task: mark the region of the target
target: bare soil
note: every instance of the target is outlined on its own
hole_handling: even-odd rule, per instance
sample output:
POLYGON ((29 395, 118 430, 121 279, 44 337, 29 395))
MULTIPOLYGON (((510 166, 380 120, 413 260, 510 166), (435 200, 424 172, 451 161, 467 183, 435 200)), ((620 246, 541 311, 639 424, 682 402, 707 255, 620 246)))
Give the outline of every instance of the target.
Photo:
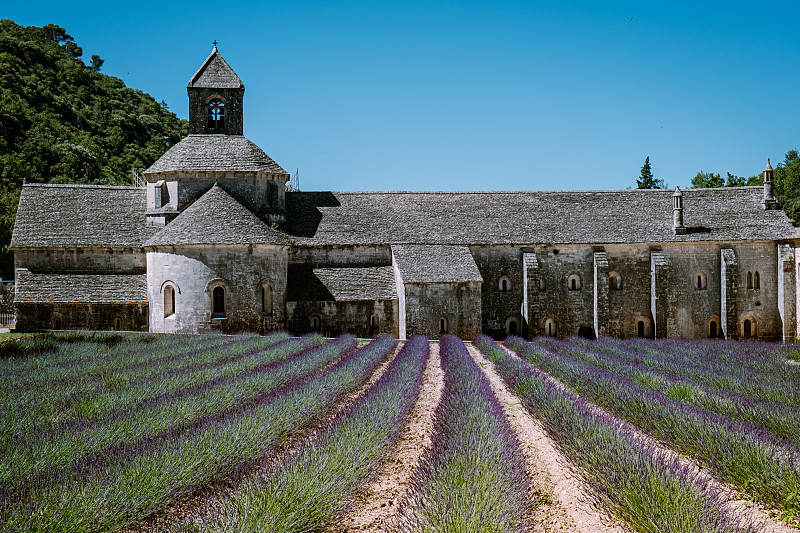
POLYGON ((595 509, 589 488, 573 470, 570 464, 543 429, 540 422, 532 417, 521 404, 519 398, 509 391, 494 369, 494 365, 489 361, 474 347, 469 345, 469 351, 487 375, 512 427, 516 433, 527 460, 527 469, 532 482, 531 500, 537 504, 528 520, 532 530, 550 533, 626 533, 631 530, 605 512, 595 509))
POLYGON ((444 381, 440 364, 438 343, 430 343, 430 354, 423 376, 423 385, 419 397, 411 414, 407 427, 398 444, 396 451, 375 479, 363 489, 351 504, 351 511, 346 514, 332 531, 336 533, 361 532, 369 531, 391 533, 397 532, 397 517, 398 505, 405 495, 414 468, 431 442, 433 426, 433 413, 441 398, 444 381))

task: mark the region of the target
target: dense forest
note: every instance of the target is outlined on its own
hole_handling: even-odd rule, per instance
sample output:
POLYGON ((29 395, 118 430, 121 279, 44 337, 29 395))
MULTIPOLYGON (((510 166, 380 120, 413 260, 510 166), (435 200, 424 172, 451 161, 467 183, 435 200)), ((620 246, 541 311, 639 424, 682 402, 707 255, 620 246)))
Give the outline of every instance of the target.
POLYGON ((13 278, 13 258, 8 249, 21 186, 25 182, 103 184, 132 184, 132 168, 140 172, 149 166, 171 146, 187 134, 187 124, 148 94, 125 86, 120 79, 100 73, 103 61, 98 55, 92 56, 88 65, 81 59, 82 49, 64 29, 52 24, 41 27, 24 27, 4 18, 0 23, 0 269, 3 279, 13 278))

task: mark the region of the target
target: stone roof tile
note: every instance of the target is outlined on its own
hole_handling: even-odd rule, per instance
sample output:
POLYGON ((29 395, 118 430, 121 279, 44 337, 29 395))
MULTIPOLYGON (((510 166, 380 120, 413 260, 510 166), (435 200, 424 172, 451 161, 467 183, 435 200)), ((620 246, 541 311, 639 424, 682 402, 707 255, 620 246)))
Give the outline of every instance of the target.
POLYGON ((94 247, 140 247, 157 229, 145 225, 146 192, 145 188, 89 185, 25 184, 22 190, 11 242, 11 247, 57 247, 61 248, 94 247))
POLYGON ((191 205, 144 244, 148 246, 202 244, 258 244, 289 245, 288 240, 278 232, 266 224, 231 196, 220 185, 215 184, 212 188, 191 205))
POLYGON ((394 261, 399 270, 403 283, 447 283, 470 282, 483 282, 482 277, 467 246, 421 245, 395 245, 391 247, 394 261))
POLYGON ((289 175, 285 170, 267 155, 255 144, 243 136, 239 135, 207 134, 190 134, 172 147, 145 171, 143 175, 178 172, 264 172, 289 175))
POLYGON ((349 267, 335 267, 315 268, 305 265, 289 265, 288 276, 287 301, 334 301, 389 300, 397 298, 395 288, 393 270, 391 266, 349 267))
POLYGON ((146 274, 126 275, 104 274, 47 274, 33 273, 26 269, 17 269, 15 303, 69 303, 148 304, 146 274))
POLYGON ((570 191, 468 192, 287 192, 287 232, 296 237, 297 244, 316 245, 442 244, 452 245, 570 243, 615 243, 771 240, 791 237, 795 230, 782 210, 764 210, 761 204, 763 187, 683 190, 685 235, 675 235, 672 229, 672 190, 570 191))
POLYGON ((192 77, 188 83, 188 87, 192 88, 217 88, 224 89, 226 88, 243 89, 244 85, 240 79, 220 54, 215 46, 212 52, 192 77))

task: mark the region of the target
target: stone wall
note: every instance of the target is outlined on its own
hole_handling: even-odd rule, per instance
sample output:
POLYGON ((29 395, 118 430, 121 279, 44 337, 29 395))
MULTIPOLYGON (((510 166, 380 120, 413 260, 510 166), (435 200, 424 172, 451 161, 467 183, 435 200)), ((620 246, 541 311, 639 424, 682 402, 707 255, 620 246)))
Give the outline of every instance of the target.
POLYGON ((516 320, 518 325, 518 334, 523 333, 524 322, 522 314, 523 294, 523 287, 522 249, 514 246, 476 246, 469 248, 484 281, 481 290, 481 298, 482 332, 499 340, 506 336, 508 320, 516 320), (509 283, 505 292, 501 290, 501 278, 507 278, 509 283))
POLYGON ((243 135, 243 99, 244 89, 195 88, 188 88, 189 102, 189 134, 221 133, 229 135, 243 135), (224 103, 225 114, 223 131, 211 131, 208 127, 208 103, 215 98, 221 99, 224 103))
POLYGON ((150 316, 151 332, 195 332, 212 329, 228 332, 246 331, 266 332, 286 328, 285 305, 287 270, 287 247, 264 245, 192 245, 177 247, 164 247, 147 253, 148 275, 148 299, 150 303, 150 316), (212 317, 212 295, 216 285, 225 289, 225 317, 212 317), (168 283, 175 287, 175 312, 170 316, 164 317, 164 288, 168 283), (272 312, 262 312, 261 287, 265 282, 272 285, 272 312))
POLYGON ((27 268, 33 272, 50 273, 65 273, 70 272, 120 274, 142 274, 146 272, 146 258, 142 249, 112 248, 94 249, 90 248, 68 249, 54 249, 20 249, 15 251, 15 268, 27 268))
POLYGON ((287 302, 286 306, 287 322, 287 328, 290 333, 298 335, 310 332, 315 330, 326 336, 334 337, 344 333, 351 333, 361 338, 376 337, 387 332, 399 338, 399 332, 397 326, 397 300, 362 300, 360 301, 328 302, 287 302), (312 324, 312 317, 317 317, 320 326, 314 328, 312 324), (377 327, 372 327, 371 318, 373 314, 377 320, 377 327))
POLYGON ((423 334, 433 339, 440 338, 440 319, 445 318, 447 322, 445 333, 457 335, 464 339, 471 339, 481 331, 481 284, 477 282, 447 283, 404 284, 405 316, 406 335, 423 334))
POLYGON ((391 247, 378 245, 373 246, 359 245, 353 246, 297 246, 292 248, 289 257, 289 264, 310 264, 316 267, 331 266, 387 266, 392 264, 391 247))
POLYGON ((16 305, 17 323, 29 330, 57 329, 119 330, 128 331, 148 331, 148 305, 100 304, 33 304, 21 303, 16 305))

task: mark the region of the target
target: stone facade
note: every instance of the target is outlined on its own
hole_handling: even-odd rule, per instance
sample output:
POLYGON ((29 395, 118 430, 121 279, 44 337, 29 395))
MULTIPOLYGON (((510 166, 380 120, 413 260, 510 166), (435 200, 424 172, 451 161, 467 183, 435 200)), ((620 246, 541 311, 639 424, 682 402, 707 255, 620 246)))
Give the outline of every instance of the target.
POLYGON ((120 329, 171 332, 288 330, 296 335, 314 330, 330 336, 346 332, 369 338, 388 332, 403 339, 418 332, 435 339, 448 332, 468 339, 480 332, 499 338, 509 335, 652 337, 791 340, 799 336, 800 256, 795 251, 799 236, 772 196, 772 168, 765 169, 765 186, 667 191, 427 192, 287 192, 288 173, 243 135, 243 83, 215 49, 189 82, 190 134, 144 172, 145 188, 65 185, 24 185, 12 241, 16 265, 17 324, 20 329, 120 329))

